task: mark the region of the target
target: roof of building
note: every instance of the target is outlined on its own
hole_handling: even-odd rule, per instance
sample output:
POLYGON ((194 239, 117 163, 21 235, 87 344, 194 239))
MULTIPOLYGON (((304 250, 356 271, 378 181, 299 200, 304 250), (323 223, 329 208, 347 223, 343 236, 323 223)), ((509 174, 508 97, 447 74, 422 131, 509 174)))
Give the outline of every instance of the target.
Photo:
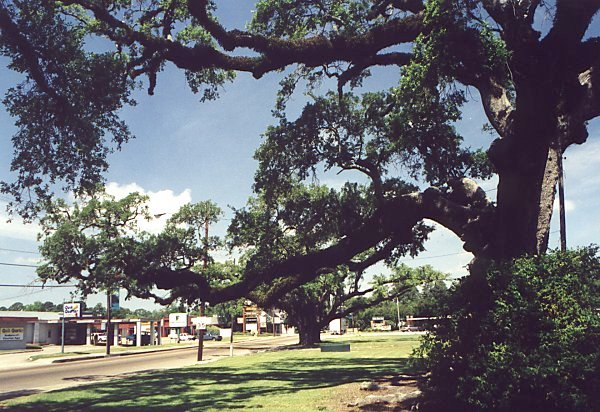
POLYGON ((49 312, 27 311, 0 311, 0 317, 23 318, 37 318, 38 320, 51 321, 56 321, 60 320, 60 314, 55 312, 49 312))

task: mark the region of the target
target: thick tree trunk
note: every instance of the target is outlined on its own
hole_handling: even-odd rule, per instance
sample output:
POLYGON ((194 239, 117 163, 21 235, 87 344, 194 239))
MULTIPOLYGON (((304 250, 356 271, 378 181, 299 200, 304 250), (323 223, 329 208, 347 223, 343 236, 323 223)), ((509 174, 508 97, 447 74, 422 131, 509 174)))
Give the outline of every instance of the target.
POLYGON ((299 340, 300 345, 305 346, 314 346, 320 343, 320 332, 321 328, 316 318, 311 319, 305 319, 298 324, 299 340))
POLYGON ((548 149, 545 155, 545 161, 535 160, 529 170, 523 171, 516 170, 501 174, 498 188, 497 211, 497 237, 491 241, 494 246, 492 257, 496 259, 508 259, 526 254, 539 254, 544 253, 547 247, 549 230, 557 178, 557 168, 556 164, 557 154, 556 149, 548 149))
POLYGON ((557 120, 556 111, 558 104, 556 96, 544 91, 544 82, 525 91, 525 98, 518 99, 516 112, 508 133, 491 148, 489 153, 499 175, 496 216, 496 235, 490 242, 489 257, 496 260, 506 260, 526 254, 540 254, 546 251, 556 184, 558 175, 557 168, 558 145, 560 130, 557 120))

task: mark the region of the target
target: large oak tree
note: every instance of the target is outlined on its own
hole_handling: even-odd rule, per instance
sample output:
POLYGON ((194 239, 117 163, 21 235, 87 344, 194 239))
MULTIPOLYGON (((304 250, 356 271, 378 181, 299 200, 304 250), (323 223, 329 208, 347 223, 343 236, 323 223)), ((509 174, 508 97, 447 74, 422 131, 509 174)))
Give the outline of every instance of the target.
POLYGON ((193 272, 165 267, 134 271, 140 284, 191 293, 204 300, 215 302, 240 296, 273 279, 291 277, 304 283, 340 264, 369 264, 385 258, 414 242, 412 229, 428 218, 451 230, 475 256, 471 271, 478 274, 492 260, 503 260, 528 253, 539 254, 546 250, 559 161, 563 152, 572 144, 583 144, 587 138, 586 123, 600 112, 600 39, 585 37, 593 17, 600 7, 600 0, 428 0, 307 0, 264 0, 257 3, 254 17, 247 30, 228 30, 215 19, 215 3, 204 0, 116 0, 12 1, 0 3, 1 51, 12 60, 11 67, 25 74, 27 80, 10 91, 4 102, 18 121, 13 166, 18 180, 3 185, 27 214, 58 180, 83 191, 92 187, 106 167, 106 152, 127 141, 131 134, 116 112, 129 101, 134 81, 146 75, 150 95, 167 62, 185 71, 190 87, 207 99, 215 98, 219 87, 241 70, 258 78, 269 72, 293 68, 292 74, 284 78, 276 109, 279 123, 269 129, 257 157, 260 163, 256 187, 277 193, 292 179, 305 178, 320 167, 363 172, 370 182, 371 210, 337 239, 317 250, 265 265, 248 266, 240 281, 228 286, 213 286, 193 272), (454 126, 465 98, 464 86, 476 90, 496 138, 485 154, 466 150, 454 126), (287 120, 284 104, 297 83, 306 81, 310 86, 324 76, 338 79, 336 91, 310 101, 298 119, 287 120), (350 92, 376 66, 398 66, 400 77, 397 87, 357 97, 350 92), (499 178, 495 203, 488 200, 483 192, 469 177, 489 176, 489 165, 499 178), (86 51, 85 40, 96 35, 117 46, 102 53, 86 51), (534 24, 538 13, 549 13, 553 25, 544 36, 534 24), (425 190, 417 190, 395 172, 400 167, 413 179, 432 185, 425 190))

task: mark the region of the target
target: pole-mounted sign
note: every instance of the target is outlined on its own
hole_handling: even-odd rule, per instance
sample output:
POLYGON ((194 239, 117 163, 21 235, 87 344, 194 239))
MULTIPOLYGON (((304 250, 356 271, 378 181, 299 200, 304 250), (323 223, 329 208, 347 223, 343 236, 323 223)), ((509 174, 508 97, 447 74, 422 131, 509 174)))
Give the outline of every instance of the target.
POLYGON ((80 302, 72 302, 70 303, 64 303, 63 305, 64 313, 64 317, 71 318, 77 318, 81 317, 82 309, 82 303, 80 302))

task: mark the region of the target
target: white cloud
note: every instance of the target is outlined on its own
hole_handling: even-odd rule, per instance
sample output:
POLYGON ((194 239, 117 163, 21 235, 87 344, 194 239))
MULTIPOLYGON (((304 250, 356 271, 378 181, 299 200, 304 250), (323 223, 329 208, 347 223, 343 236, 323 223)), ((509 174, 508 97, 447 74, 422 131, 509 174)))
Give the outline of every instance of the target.
MULTIPOLYGON (((569 213, 576 209, 575 204, 572 200, 565 199, 565 212, 569 213)), ((557 196, 554 201, 553 208, 554 212, 558 213, 559 209, 559 203, 558 196, 557 196)))
POLYGON ((6 211, 6 203, 0 202, 0 236, 35 242, 37 238, 37 235, 40 230, 39 224, 34 223, 24 223, 22 219, 16 215, 12 216, 12 220, 9 222, 10 217, 6 211))
POLYGON ((151 216, 160 216, 150 221, 141 220, 138 222, 140 229, 153 233, 159 233, 164 227, 168 218, 174 214, 183 205, 191 202, 191 189, 186 189, 177 195, 170 189, 159 190, 155 192, 151 191, 147 191, 142 187, 135 183, 131 183, 122 185, 116 182, 109 182, 106 186, 106 192, 119 200, 131 193, 136 192, 149 196, 148 206, 151 216))

